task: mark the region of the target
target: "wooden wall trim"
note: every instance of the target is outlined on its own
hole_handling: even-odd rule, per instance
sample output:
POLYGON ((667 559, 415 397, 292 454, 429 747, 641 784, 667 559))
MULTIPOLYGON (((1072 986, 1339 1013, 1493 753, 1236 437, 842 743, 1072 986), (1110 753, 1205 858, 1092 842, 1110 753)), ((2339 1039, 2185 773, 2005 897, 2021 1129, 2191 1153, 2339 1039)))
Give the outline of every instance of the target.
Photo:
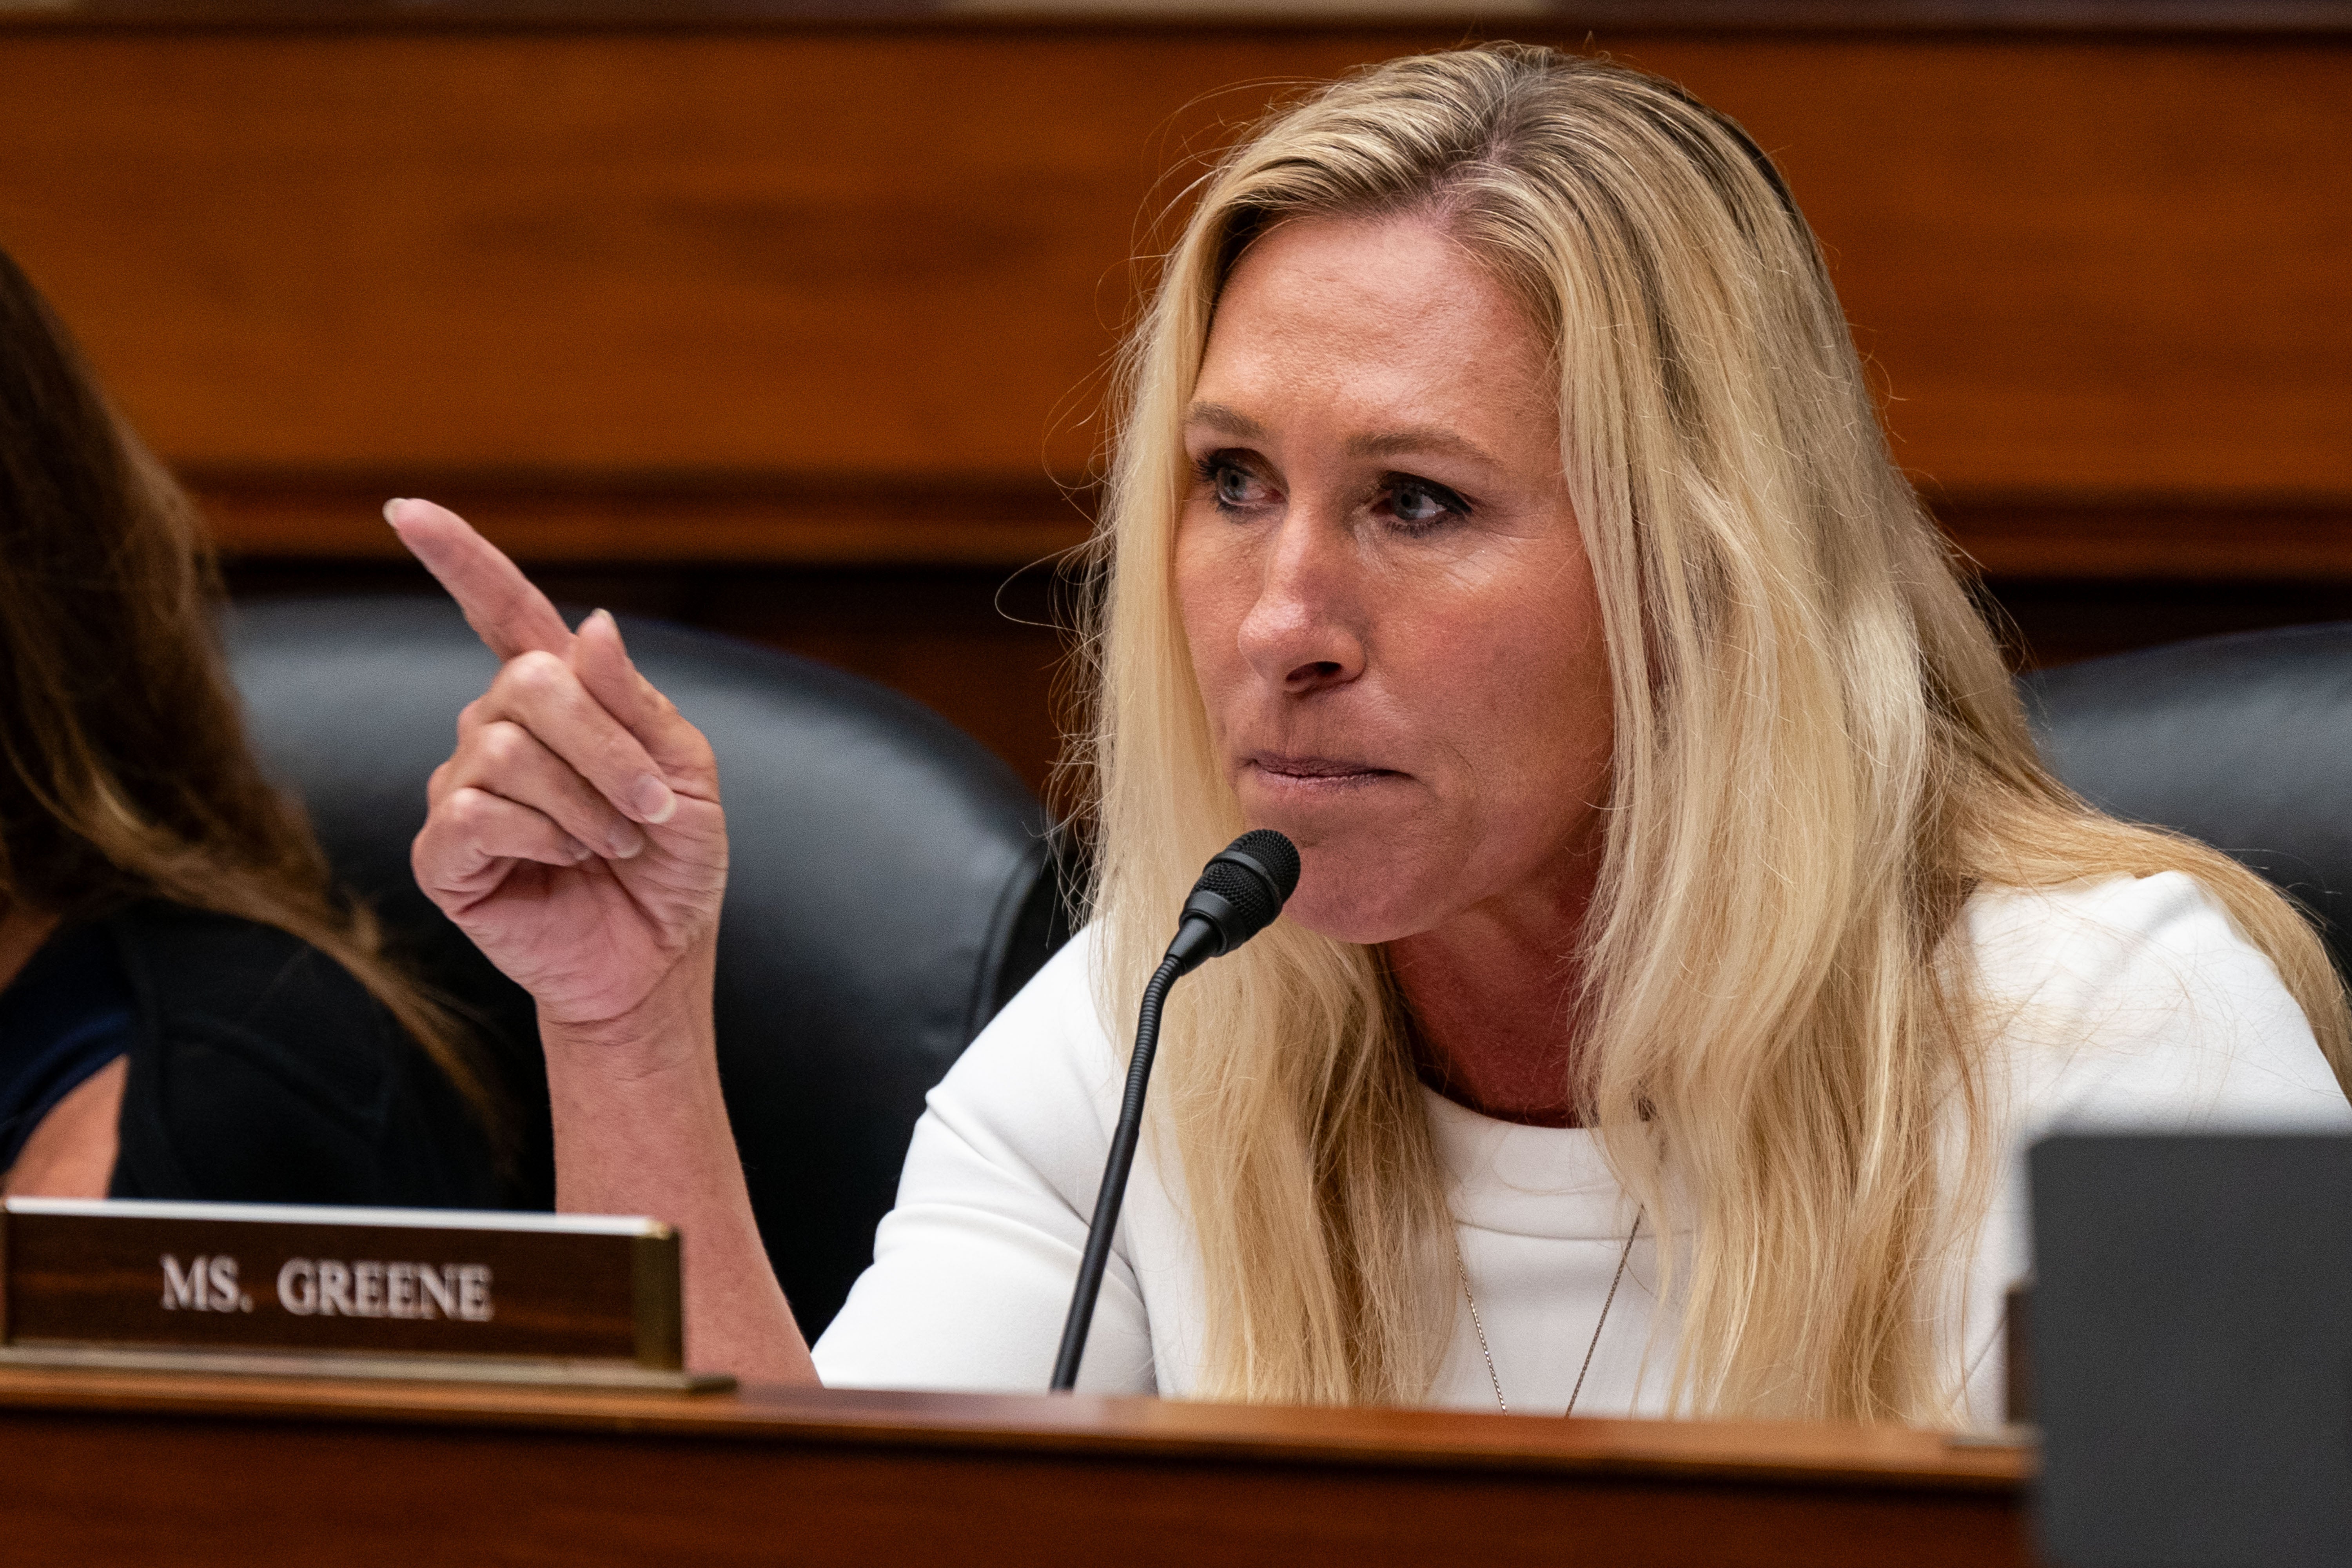
POLYGON ((1989 578, 2040 581, 2243 584, 2352 584, 2352 507, 2336 500, 2300 505, 2241 505, 2168 500, 2103 500, 2094 502, 1993 497, 1931 500, 1931 509, 1956 544, 1989 578))
POLYGON ((1318 28, 1471 21, 1500 34, 1518 26, 1710 34, 1985 35, 2306 35, 2352 32, 2352 5, 2344 0, 1415 0, 1408 6, 1370 0, 440 0, 427 6, 412 0, 0 0, 0 31, 267 29, 317 31, 759 31, 850 24, 928 27, 950 25, 1130 29, 1136 26, 1318 28))
MULTIPOLYGON (((681 567, 942 566, 1019 569, 1079 548, 1088 536, 1097 494, 1041 481, 1030 487, 880 487, 758 476, 637 475, 599 485, 576 476, 459 473, 365 476, 197 473, 187 479, 222 553, 232 561, 385 562, 404 558, 378 513, 393 494, 421 494, 462 512, 517 559, 535 565, 572 567, 662 563, 681 567)), ((2234 504, 2197 500, 1933 495, 1928 507, 1958 549, 1988 576, 2002 580, 2352 584, 2352 505, 2326 497, 2305 503, 2234 504)))
POLYGON ((1090 497, 1041 480, 1034 486, 919 487, 806 481, 772 475, 640 474, 599 483, 593 476, 446 473, 328 476, 200 471, 183 475, 225 556, 228 558, 356 562, 402 559, 404 553, 379 516, 383 500, 396 495, 420 495, 458 510, 520 561, 550 565, 659 563, 684 565, 907 565, 1020 567, 1083 544, 1090 525, 1090 497))

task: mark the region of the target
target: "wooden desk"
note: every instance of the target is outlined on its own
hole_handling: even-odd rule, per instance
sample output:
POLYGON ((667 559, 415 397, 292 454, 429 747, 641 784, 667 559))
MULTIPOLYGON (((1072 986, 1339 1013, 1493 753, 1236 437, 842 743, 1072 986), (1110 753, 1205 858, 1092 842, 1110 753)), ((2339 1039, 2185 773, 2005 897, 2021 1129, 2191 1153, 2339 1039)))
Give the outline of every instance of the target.
POLYGON ((759 1388, 722 1396, 624 1396, 510 1390, 37 1373, 0 1371, 0 1527, 11 1562, 205 1564, 673 1563, 1215 1565, 1264 1563, 1649 1564, 2009 1564, 2032 1562, 2022 1498, 2029 1463, 2014 1451, 1954 1448, 1934 1434, 1848 1427, 1628 1422, 1408 1412, 1268 1410, 1123 1399, 898 1394, 759 1388))

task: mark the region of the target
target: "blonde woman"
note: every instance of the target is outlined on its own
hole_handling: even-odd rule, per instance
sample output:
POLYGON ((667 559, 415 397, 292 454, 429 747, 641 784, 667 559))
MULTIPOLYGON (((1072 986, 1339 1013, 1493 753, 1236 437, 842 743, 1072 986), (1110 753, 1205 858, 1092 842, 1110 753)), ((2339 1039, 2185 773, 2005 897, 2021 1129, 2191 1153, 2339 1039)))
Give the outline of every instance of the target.
POLYGON ((1244 826, 1277 826, 1303 848, 1304 878, 1277 926, 1178 988, 1163 1037, 1159 1096, 1080 1386, 1224 1399, 1950 1421, 1997 1416, 1999 1291, 2026 1266, 2014 1162, 2025 1141, 2053 1125, 2347 1127, 2345 1007, 2314 934, 2263 884, 2217 854, 2092 813, 2042 771, 1990 637, 1888 452, 1815 243, 1768 161, 1737 128, 1664 82, 1589 59, 1504 46, 1388 63, 1275 117, 1210 178, 1131 347, 1101 559, 1091 764, 1102 865, 1094 921, 987 1030, 931 1097, 872 1268, 812 1355, 761 1257, 730 1149, 710 1050, 709 972, 726 841, 709 748, 631 668, 607 616, 571 635, 512 567, 438 508, 395 501, 391 519, 509 660, 439 775, 415 859, 423 884, 539 1002, 556 1101, 561 1202, 664 1215, 685 1230, 692 1356, 756 1377, 950 1387, 1042 1389, 1101 1165, 1135 1002, 1201 862, 1244 826))

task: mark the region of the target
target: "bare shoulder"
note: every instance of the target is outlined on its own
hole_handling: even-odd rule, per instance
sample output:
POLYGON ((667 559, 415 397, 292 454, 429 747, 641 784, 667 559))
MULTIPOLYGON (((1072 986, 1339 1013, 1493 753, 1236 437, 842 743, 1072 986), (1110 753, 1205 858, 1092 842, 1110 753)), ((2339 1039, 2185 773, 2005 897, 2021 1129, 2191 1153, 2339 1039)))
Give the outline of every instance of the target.
POLYGON ((95 1199, 106 1197, 119 1147, 118 1127, 127 1076, 127 1059, 119 1057, 67 1094, 37 1124, 0 1186, 5 1195, 95 1199))

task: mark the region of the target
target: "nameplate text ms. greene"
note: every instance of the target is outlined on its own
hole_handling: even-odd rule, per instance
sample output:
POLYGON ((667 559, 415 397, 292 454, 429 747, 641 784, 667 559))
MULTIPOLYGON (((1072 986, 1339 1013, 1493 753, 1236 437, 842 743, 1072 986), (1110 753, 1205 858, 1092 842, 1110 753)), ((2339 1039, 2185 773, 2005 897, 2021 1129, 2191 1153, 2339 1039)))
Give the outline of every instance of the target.
POLYGON ((682 1365, 677 1237, 667 1226, 643 1218, 448 1211, 17 1198, 0 1205, 0 1352, 65 1347, 614 1363, 651 1370, 682 1365))

